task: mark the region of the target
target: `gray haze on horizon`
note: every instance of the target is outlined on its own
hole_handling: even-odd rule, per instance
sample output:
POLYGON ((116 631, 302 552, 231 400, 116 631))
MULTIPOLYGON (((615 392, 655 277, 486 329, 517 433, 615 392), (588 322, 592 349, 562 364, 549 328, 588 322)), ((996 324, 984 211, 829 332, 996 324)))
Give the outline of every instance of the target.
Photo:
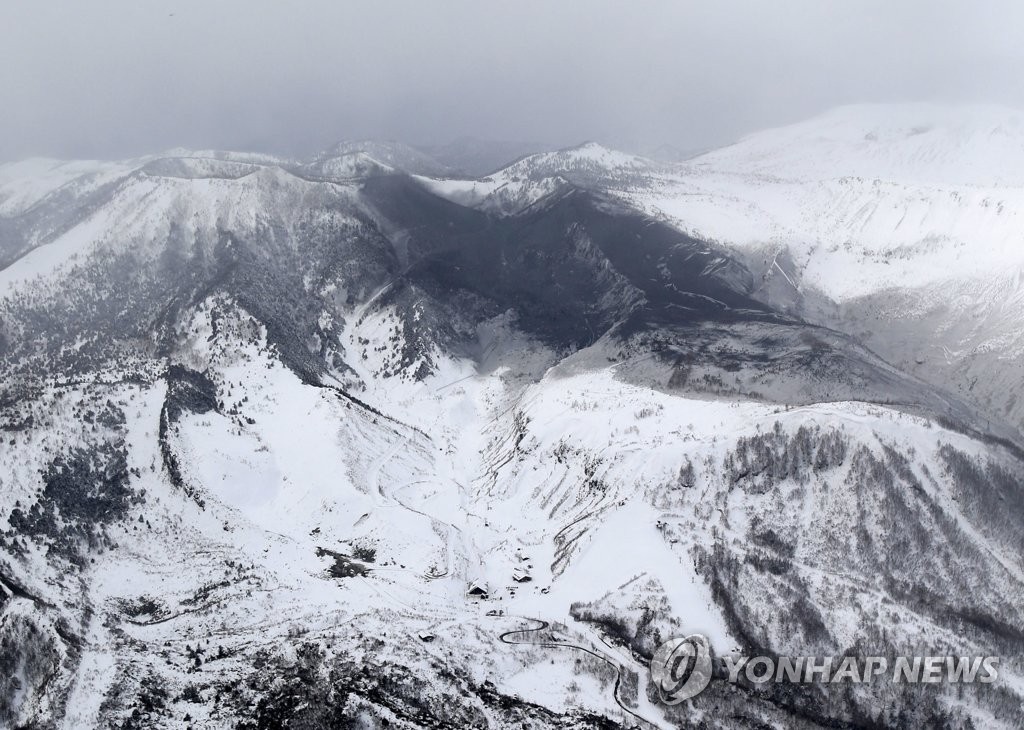
POLYGON ((1024 108, 1024 3, 927 0, 841 2, 837 0, 682 2, 424 2, 389 0, 371 3, 306 0, 287 4, 265 0, 100 0, 88 3, 44 0, 32 3, 6 2, 0 11, 0 161, 36 156, 117 158, 181 147, 256 150, 306 156, 340 139, 396 139, 415 144, 442 144, 463 136, 565 145, 591 139, 628 149, 650 150, 664 143, 690 150, 720 145, 758 129, 794 122, 843 103, 907 101, 984 102, 1024 108))

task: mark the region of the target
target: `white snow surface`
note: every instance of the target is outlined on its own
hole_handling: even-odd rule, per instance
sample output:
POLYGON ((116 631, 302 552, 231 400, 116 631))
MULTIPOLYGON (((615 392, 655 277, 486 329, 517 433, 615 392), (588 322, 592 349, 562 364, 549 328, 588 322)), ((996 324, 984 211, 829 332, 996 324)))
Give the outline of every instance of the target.
POLYGON ((802 269, 803 282, 840 301, 895 287, 918 287, 950 280, 961 281, 1024 265, 1024 237, 1021 226, 1024 190, 1024 113, 1001 108, 912 105, 845 107, 800 124, 755 134, 733 145, 706 154, 677 166, 671 174, 654 175, 644 188, 620 191, 625 198, 697 235, 743 248, 787 246, 802 269))

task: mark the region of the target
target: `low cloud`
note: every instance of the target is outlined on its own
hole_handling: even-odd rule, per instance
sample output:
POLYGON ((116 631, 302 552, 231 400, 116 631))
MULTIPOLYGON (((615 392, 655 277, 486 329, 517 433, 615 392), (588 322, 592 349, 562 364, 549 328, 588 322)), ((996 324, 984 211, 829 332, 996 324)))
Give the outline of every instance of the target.
POLYGON ((511 3, 387 1, 373 2, 234 0, 102 0, 90 3, 6 3, 0 14, 0 160, 39 155, 66 157, 124 157, 173 147, 255 149, 305 155, 341 138, 385 138, 434 145, 462 136, 568 144, 590 138, 633 149, 669 144, 689 150, 721 144, 758 128, 788 123, 843 103, 929 100, 1024 105, 1024 54, 1016 30, 1024 25, 1024 5, 1012 2, 958 3, 930 0, 844 2, 824 0, 689 2, 521 2, 511 3))

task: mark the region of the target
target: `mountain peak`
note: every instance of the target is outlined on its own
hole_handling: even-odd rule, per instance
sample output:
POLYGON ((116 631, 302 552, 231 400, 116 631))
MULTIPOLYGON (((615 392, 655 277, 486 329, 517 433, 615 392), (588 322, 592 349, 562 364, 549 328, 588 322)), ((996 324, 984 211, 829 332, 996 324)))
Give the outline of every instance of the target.
POLYGON ((555 151, 538 153, 519 160, 498 173, 498 176, 517 178, 528 177, 533 179, 553 177, 561 175, 570 179, 581 174, 592 176, 616 175, 626 172, 653 169, 658 164, 643 157, 609 148, 591 140, 575 146, 563 148, 555 151))
POLYGON ((724 171, 750 172, 794 179, 823 179, 850 176, 917 182, 979 185, 1024 184, 1024 111, 990 105, 949 105, 930 103, 905 104, 862 104, 837 107, 803 122, 754 133, 729 146, 709 152, 692 161, 699 166, 724 171))
POLYGON ((387 168, 401 170, 409 173, 436 177, 447 176, 452 170, 425 153, 405 143, 389 140, 350 140, 336 143, 318 156, 317 162, 332 158, 338 158, 358 153, 387 168))

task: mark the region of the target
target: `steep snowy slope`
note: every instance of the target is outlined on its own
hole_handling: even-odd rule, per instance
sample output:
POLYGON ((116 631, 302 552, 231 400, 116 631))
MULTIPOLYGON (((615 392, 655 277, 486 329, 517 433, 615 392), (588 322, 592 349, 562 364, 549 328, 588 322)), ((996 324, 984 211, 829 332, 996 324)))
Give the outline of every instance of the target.
POLYGON ((674 184, 678 171, 588 145, 520 161, 488 182, 511 192, 460 199, 454 182, 405 175, 364 151, 350 150, 303 164, 223 155, 169 155, 104 168, 103 184, 89 184, 94 166, 42 169, 43 181, 5 187, 18 201, 0 220, 19 236, 0 278, 0 703, 2 724, 66 727, 587 727, 763 724, 791 727, 1015 726, 1024 689, 1024 535, 1021 452, 1004 429, 961 401, 886 363, 849 336, 808 323, 765 296, 743 257, 626 204, 655 183, 674 184), (646 679, 652 650, 664 637, 705 632, 717 653, 999 654, 1002 683, 995 687, 811 686, 761 690, 716 679, 694 702, 667 708, 646 679))
POLYGON ((638 180, 646 182, 646 175, 659 168, 656 163, 637 156, 612 150, 591 141, 575 147, 530 155, 486 177, 477 180, 420 178, 435 193, 459 203, 503 214, 518 213, 550 194, 573 185, 594 190, 618 189, 638 180))
POLYGON ((86 188, 88 183, 101 184, 103 180, 114 178, 132 169, 132 163, 110 163, 90 161, 67 162, 56 160, 36 158, 0 166, 0 213, 6 218, 22 213, 44 198, 66 185, 78 181, 80 190, 86 188))
MULTIPOLYGON (((697 170, 730 170, 776 193, 751 193, 748 184, 739 196, 761 209, 785 209, 772 203, 773 195, 792 199, 803 223, 780 223, 795 233, 777 235, 765 254, 784 246, 794 265, 793 277, 803 289, 817 289, 840 304, 838 308, 806 308, 808 315, 861 336, 870 346, 898 364, 957 391, 1020 428, 1024 423, 1024 411, 1015 390, 1024 375, 1019 359, 1024 347, 1024 297, 1020 285, 1024 262, 1024 241, 1022 237, 1024 128, 1020 111, 990 108, 881 107, 841 110, 793 129, 762 135, 695 161, 697 170), (804 190, 795 194, 793 180, 804 190)), ((716 238, 729 236, 725 226, 716 238)))
POLYGON ((797 125, 755 134, 729 147, 708 153, 688 162, 641 201, 706 236, 744 246, 787 246, 801 268, 802 283, 820 289, 833 299, 844 300, 896 286, 920 286, 948 279, 952 271, 959 277, 980 276, 1021 262, 1020 229, 1024 114, 997 108, 950 108, 923 106, 845 107, 797 125))
POLYGON ((895 364, 958 394, 1019 429, 1024 427, 1024 408, 1011 385, 1024 379, 1020 356, 1024 348, 1024 299, 1019 286, 1024 265, 1024 112, 995 107, 948 107, 922 104, 844 107, 799 124, 763 132, 672 167, 592 147, 527 158, 481 181, 433 181, 431 189, 454 200, 492 210, 515 211, 568 184, 606 191, 696 237, 725 244, 743 258, 758 280, 757 297, 783 310, 855 335, 895 364))
POLYGON ((791 127, 761 133, 686 163, 672 178, 662 178, 641 194, 624 193, 647 210, 661 212, 689 231, 740 247, 763 272, 765 296, 812 319, 855 334, 883 356, 933 382, 957 392, 1018 428, 1024 427, 1024 407, 1015 392, 1024 375, 1020 355, 1024 349, 1024 297, 1019 286, 1024 265, 1024 113, 1002 107, 850 106, 791 127))

